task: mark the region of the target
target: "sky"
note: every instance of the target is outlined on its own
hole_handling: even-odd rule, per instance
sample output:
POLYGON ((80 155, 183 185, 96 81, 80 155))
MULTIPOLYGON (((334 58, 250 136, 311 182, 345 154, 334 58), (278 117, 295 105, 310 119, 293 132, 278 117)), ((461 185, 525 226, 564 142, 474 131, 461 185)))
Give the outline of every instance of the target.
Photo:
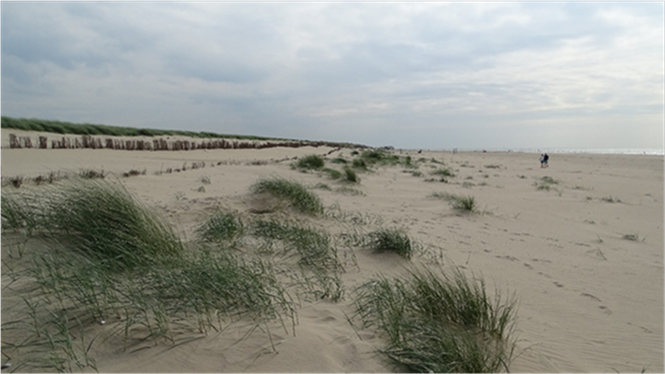
POLYGON ((663 148, 665 105, 665 4, 656 2, 634 3, 524 2, 502 3, 394 3, 114 2, 1 2, 1 111, 3 116, 145 128, 199 131, 296 139, 320 140, 411 149, 588 148, 663 148))

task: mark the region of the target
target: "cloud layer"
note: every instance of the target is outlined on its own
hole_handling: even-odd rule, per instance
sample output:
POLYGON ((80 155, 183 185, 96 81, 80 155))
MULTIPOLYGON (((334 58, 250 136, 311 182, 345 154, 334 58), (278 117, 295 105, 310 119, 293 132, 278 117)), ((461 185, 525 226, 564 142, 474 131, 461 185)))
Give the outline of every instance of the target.
POLYGON ((508 4, 306 3, 44 3, 2 2, 2 115, 128 126, 340 141, 411 148, 498 148, 502 147, 663 148, 664 105, 664 5, 656 3, 512 3, 508 4))

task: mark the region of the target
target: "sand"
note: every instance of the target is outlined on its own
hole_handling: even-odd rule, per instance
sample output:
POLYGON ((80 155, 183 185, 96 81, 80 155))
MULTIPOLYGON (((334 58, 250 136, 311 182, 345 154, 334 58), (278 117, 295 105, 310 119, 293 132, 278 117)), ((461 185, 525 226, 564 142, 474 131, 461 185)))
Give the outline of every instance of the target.
MULTIPOLYGON (((509 370, 516 372, 664 372, 663 156, 628 155, 552 154, 549 168, 540 168, 537 154, 464 152, 460 153, 395 150, 396 155, 441 160, 457 174, 446 183, 426 181, 430 169, 421 166, 422 177, 413 176, 400 166, 379 167, 372 173, 361 173, 360 196, 313 188, 326 207, 337 205, 341 211, 368 216, 366 227, 328 218, 313 218, 313 223, 334 233, 346 230, 375 228, 380 217, 382 227, 403 227, 424 249, 411 262, 454 264, 484 278, 489 288, 512 293, 519 299, 517 348, 509 370), (437 191, 474 196, 480 207, 476 214, 460 214, 443 201, 427 197, 437 191), (533 184, 546 175, 558 181, 549 191, 539 190, 533 184), (636 241, 623 238, 628 234, 638 235, 636 241)), ((7 131, 2 131, 2 179, 22 174, 27 180, 21 188, 36 188, 27 179, 52 172, 77 172, 82 169, 104 170, 108 178, 117 178, 131 191, 165 217, 186 241, 193 237, 193 231, 214 209, 227 209, 247 213, 253 203, 247 188, 262 177, 282 176, 312 186, 322 182, 334 187, 339 185, 316 172, 304 173, 289 168, 293 158, 311 154, 351 157, 351 149, 334 150, 328 147, 274 148, 261 150, 147 151, 7 149, 7 131), (145 175, 121 177, 131 169, 145 171, 145 175), (204 161, 206 166, 193 170, 190 165, 204 161), (186 171, 164 173, 184 166, 186 171), (203 184, 201 177, 207 177, 211 184, 203 184)), ((305 301, 299 310, 295 335, 278 328, 272 331, 276 353, 265 334, 256 333, 235 345, 245 326, 235 324, 223 333, 198 336, 196 340, 175 346, 165 342, 128 353, 107 342, 94 348, 98 367, 101 372, 386 372, 394 369, 374 352, 381 346, 381 337, 364 330, 356 331, 347 323, 353 288, 378 274, 399 275, 410 261, 394 256, 373 254, 361 248, 355 250, 357 264, 342 275, 347 296, 341 302, 305 301)), ((4 185, 3 194, 15 187, 4 185)))

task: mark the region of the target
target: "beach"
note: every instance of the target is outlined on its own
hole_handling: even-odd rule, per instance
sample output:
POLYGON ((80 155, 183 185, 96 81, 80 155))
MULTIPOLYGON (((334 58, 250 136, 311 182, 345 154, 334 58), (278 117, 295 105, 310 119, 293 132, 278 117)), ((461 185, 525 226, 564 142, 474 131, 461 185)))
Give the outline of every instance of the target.
MULTIPOLYGON (((399 277, 410 264, 454 266, 483 279, 489 292, 515 296, 517 301, 515 330, 516 344, 509 370, 513 372, 664 372, 664 232, 663 156, 635 155, 550 154, 548 168, 540 168, 539 154, 510 152, 472 152, 389 150, 392 155, 412 160, 414 166, 378 165, 357 173, 361 182, 349 186, 318 171, 293 169, 292 163, 307 155, 321 155, 329 168, 336 157, 350 160, 363 149, 320 147, 170 151, 130 151, 103 149, 8 149, 8 133, 26 134, 2 129, 2 195, 47 187, 32 182, 38 176, 77 174, 83 170, 103 171, 106 180, 116 180, 168 222, 185 242, 194 241, 196 229, 216 210, 236 212, 248 219, 257 216, 262 203, 251 196, 250 187, 263 178, 279 177, 298 182, 320 197, 326 210, 338 214, 296 218, 337 236, 350 232, 368 232, 381 227, 402 228, 420 249, 408 260, 398 256, 378 254, 360 247, 348 249, 353 255, 340 277, 345 295, 339 300, 302 300, 296 309, 297 321, 293 329, 271 328, 271 340, 258 331, 243 339, 246 329, 242 322, 181 344, 163 341, 126 352, 113 340, 98 340, 92 348, 99 372, 392 372, 394 367, 375 352, 382 346, 382 336, 350 325, 347 317, 352 315, 353 290, 379 274, 399 277), (473 212, 460 212, 435 195, 439 193, 473 196, 478 206, 473 212), (455 175, 442 178, 431 173, 445 166, 455 175), (11 177, 23 176, 21 188, 12 186, 11 177)), ((16 298, 8 298, 4 285, 10 282, 3 262, 3 325, 10 320, 16 298)), ((7 241, 3 230, 3 260, 7 260, 7 241)), ((109 322, 95 328, 98 335, 114 323, 109 322)))

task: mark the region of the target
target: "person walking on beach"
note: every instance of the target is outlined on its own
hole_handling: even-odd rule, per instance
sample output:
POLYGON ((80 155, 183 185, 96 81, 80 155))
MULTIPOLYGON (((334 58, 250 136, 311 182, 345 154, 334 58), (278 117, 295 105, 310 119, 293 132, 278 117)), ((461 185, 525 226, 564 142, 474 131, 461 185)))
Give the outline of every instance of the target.
POLYGON ((544 154, 541 154, 540 157, 541 168, 545 167, 544 166, 545 160, 544 154))
POLYGON ((543 163, 545 168, 549 167, 548 166, 549 155, 546 152, 543 156, 543 163))

